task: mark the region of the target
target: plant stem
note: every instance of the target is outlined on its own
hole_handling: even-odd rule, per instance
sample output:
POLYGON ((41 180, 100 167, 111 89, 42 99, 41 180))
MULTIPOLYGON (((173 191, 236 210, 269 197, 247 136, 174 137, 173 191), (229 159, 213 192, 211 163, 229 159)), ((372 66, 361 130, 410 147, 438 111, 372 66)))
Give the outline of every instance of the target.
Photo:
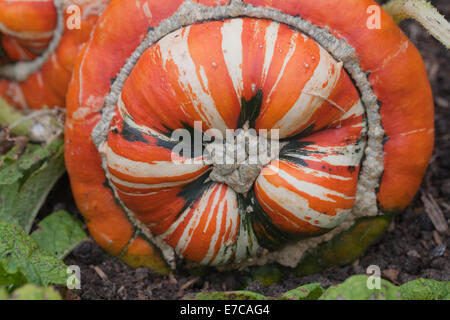
POLYGON ((19 111, 8 104, 4 99, 0 97, 0 125, 10 125, 16 123, 18 124, 11 129, 11 133, 21 136, 22 135, 26 135, 29 131, 33 123, 32 120, 19 121, 26 116, 19 111))
POLYGON ((394 18, 394 20, 398 23, 405 19, 412 18, 419 22, 429 33, 443 44, 450 50, 450 23, 438 11, 431 3, 424 0, 391 0, 382 7, 394 18))

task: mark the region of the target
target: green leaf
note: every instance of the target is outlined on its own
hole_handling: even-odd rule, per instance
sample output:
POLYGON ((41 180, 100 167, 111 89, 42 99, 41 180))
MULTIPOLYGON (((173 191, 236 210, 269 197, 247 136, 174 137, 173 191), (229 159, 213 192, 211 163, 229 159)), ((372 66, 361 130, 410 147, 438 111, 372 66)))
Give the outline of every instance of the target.
POLYGON ((320 299, 323 300, 399 300, 401 297, 398 287, 383 279, 380 279, 380 289, 369 289, 367 283, 368 277, 365 275, 357 275, 351 277, 341 284, 329 288, 320 299))
POLYGON ((5 186, 0 185, 0 222, 5 222, 16 226, 20 226, 19 217, 14 214, 14 209, 20 186, 18 181, 9 185, 5 186))
POLYGON ((27 283, 27 280, 23 274, 18 270, 6 270, 3 266, 1 260, 0 261, 0 286, 16 286, 21 285, 27 283))
MULTIPOLYGON (((399 287, 392 284, 388 281, 380 279, 380 289, 369 289, 368 283, 372 284, 367 275, 357 275, 349 278, 344 282, 336 286, 332 286, 323 294, 324 290, 319 283, 311 283, 285 293, 278 299, 283 300, 381 300, 399 300, 403 299, 430 300, 450 300, 450 282, 441 282, 433 280, 419 279, 409 282, 399 287)), ((200 293, 193 297, 185 297, 185 299, 206 300, 271 300, 277 298, 269 297, 253 292, 247 291, 231 291, 227 292, 218 292, 200 293)))
POLYGON ((50 287, 39 287, 31 284, 27 284, 27 285, 15 290, 10 297, 10 300, 62 300, 60 295, 54 288, 50 287))
POLYGON ((438 300, 447 299, 450 294, 450 282, 440 282, 435 280, 431 280, 420 278, 413 281, 403 284, 399 289, 401 295, 403 299, 408 300, 438 300))
POLYGON ((248 291, 231 291, 229 292, 220 292, 204 293, 200 293, 195 296, 195 300, 267 300, 268 298, 263 295, 256 293, 248 291))
POLYGON ((22 228, 28 233, 37 214, 48 194, 56 182, 65 171, 62 139, 58 139, 45 146, 28 145, 24 154, 17 160, 5 160, 5 164, 0 169, 0 222, 8 223, 22 228))
POLYGON ((66 211, 59 211, 50 215, 41 221, 38 225, 38 229, 31 234, 31 236, 40 246, 40 247, 45 249, 56 257, 62 259, 83 240, 87 239, 87 234, 83 231, 81 223, 66 211))
POLYGON ((0 287, 0 300, 62 300, 60 295, 54 288, 50 287, 39 287, 31 284, 27 284, 17 289, 10 295, 8 293, 4 288, 3 291, 0 287))
POLYGON ((2 156, 3 165, 0 169, 0 183, 1 185, 13 183, 27 174, 29 170, 33 170, 39 167, 56 153, 57 153, 62 143, 62 139, 57 139, 47 145, 27 144, 24 152, 18 159, 14 156, 17 152, 15 147, 4 156, 2 156))
POLYGON ((322 295, 324 291, 324 290, 320 284, 321 283, 311 283, 292 290, 287 292, 280 297, 280 300, 315 300, 319 299, 322 295))
POLYGON ((66 284, 66 272, 67 266, 60 260, 53 256, 45 250, 40 248, 36 241, 29 236, 23 231, 16 227, 0 222, 0 285, 20 285, 27 281, 36 285, 42 286, 46 286, 50 284, 66 284))
POLYGON ((266 287, 267 287, 273 284, 278 283, 282 280, 283 274, 281 270, 277 267, 271 266, 260 266, 262 267, 250 268, 249 270, 252 276, 253 281, 259 281, 266 287))
POLYGON ((5 300, 9 298, 8 291, 4 288, 0 287, 0 300, 5 300))
MULTIPOLYGON (((15 108, 11 106, 0 96, 0 125, 8 124, 12 124, 24 117, 24 114, 15 108)), ((28 134, 30 127, 32 123, 31 119, 26 121, 24 121, 15 127, 12 131, 13 134, 18 135, 24 135, 28 134)))

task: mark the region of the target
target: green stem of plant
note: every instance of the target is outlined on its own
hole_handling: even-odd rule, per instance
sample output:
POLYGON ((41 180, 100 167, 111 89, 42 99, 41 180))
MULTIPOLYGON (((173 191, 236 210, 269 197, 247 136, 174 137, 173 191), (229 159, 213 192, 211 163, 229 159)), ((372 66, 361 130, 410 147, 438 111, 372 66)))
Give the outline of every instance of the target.
POLYGON ((419 22, 429 33, 443 44, 450 50, 450 23, 438 11, 431 3, 424 0, 391 0, 382 7, 394 18, 394 20, 398 23, 406 19, 412 18, 419 22))
POLYGON ((26 135, 29 131, 33 123, 32 120, 28 120, 20 122, 18 121, 25 116, 24 114, 11 106, 2 98, 0 96, 0 125, 10 125, 15 123, 19 123, 11 129, 11 133, 15 135, 26 135))

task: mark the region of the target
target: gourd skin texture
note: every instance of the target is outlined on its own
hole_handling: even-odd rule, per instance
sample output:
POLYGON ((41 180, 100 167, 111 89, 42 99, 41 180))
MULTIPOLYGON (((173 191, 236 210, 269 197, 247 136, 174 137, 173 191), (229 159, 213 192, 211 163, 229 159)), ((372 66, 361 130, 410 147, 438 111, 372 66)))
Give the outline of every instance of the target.
MULTIPOLYGON (((154 234, 166 234, 165 241, 176 248, 189 220, 185 216, 186 220, 168 233, 170 216, 179 214, 186 198, 179 197, 182 186, 167 190, 156 190, 155 199, 140 200, 129 194, 136 191, 105 177, 100 155, 92 139, 91 133, 101 118, 100 110, 114 78, 129 57, 144 38, 149 28, 157 26, 176 11, 183 1, 141 1, 135 2, 113 0, 99 21, 99 25, 77 60, 67 98, 66 161, 76 202, 84 216, 88 227, 95 240, 110 253, 119 256, 132 265, 145 265, 161 272, 167 272, 164 260, 156 247, 149 243, 144 235, 135 231, 127 216, 114 197, 111 187, 111 180, 121 200, 144 224, 151 223, 154 234), (155 208, 159 206, 160 214, 155 214, 155 208), (124 17, 134 17, 132 23, 124 17)), ((243 1, 256 6, 272 7, 294 16, 298 15, 316 25, 329 28, 332 34, 347 41, 356 51, 363 70, 370 73, 369 79, 381 105, 380 115, 386 136, 383 153, 384 169, 378 195, 379 210, 386 212, 401 210, 411 201, 418 188, 432 151, 433 143, 433 107, 431 91, 424 66, 418 51, 383 10, 381 20, 382 30, 374 30, 354 27, 366 25, 368 6, 376 4, 371 1, 350 0, 340 1, 243 1)), ((162 87, 174 80, 161 81, 155 68, 138 68, 149 64, 154 45, 146 51, 125 83, 122 93, 122 102, 133 116, 135 123, 162 130, 163 124, 174 129, 181 123, 198 119, 192 110, 188 118, 175 108, 177 93, 174 98, 164 94, 158 95, 158 85, 162 87), (152 91, 156 92, 152 98, 144 95, 152 91), (161 112, 157 117, 149 116, 161 112)), ((309 222, 293 217, 280 204, 287 203, 283 198, 284 193, 274 194, 267 191, 270 186, 289 186, 276 175, 264 175, 271 167, 267 166, 255 183, 255 193, 265 212, 276 226, 288 233, 315 234, 322 231, 309 222)), ((152 136, 141 135, 148 142, 130 141, 111 131, 105 151, 109 172, 115 175, 113 157, 119 153, 136 161, 149 161, 162 154, 162 147, 152 155, 152 136)), ((346 126, 333 128, 333 121, 339 121, 340 111, 328 104, 326 114, 330 117, 326 123, 318 124, 324 116, 311 118, 317 129, 330 125, 329 129, 313 134, 297 142, 324 141, 329 148, 340 135, 333 132, 345 131, 346 126)), ((205 261, 208 242, 200 236, 176 251, 191 260, 212 264, 228 263, 236 254, 214 261, 218 250, 205 261)), ((347 111, 358 102, 357 92, 349 80, 343 79, 342 90, 331 100, 347 111)), ((348 187, 338 184, 337 190, 347 193, 348 203, 342 203, 341 209, 351 209, 359 167, 355 165, 354 172, 333 168, 350 183, 348 187)), ((235 126, 239 113, 239 97, 222 108, 222 117, 229 128, 235 126)), ((235 204, 233 193, 224 185, 215 184, 208 189, 229 204, 235 204)), ((270 110, 283 107, 282 102, 262 115, 269 113, 266 122, 262 116, 256 122, 256 128, 274 128, 274 119, 282 115, 281 111, 270 116, 270 110)), ((276 246, 277 239, 269 239, 272 231, 264 229, 267 223, 254 223, 258 239, 267 238, 266 247, 276 246)), ((303 172, 304 168, 283 162, 279 167, 291 170, 300 178, 305 179, 314 177, 303 172)), ((359 126, 360 132, 342 134, 343 139, 352 136, 355 142, 362 134, 361 117, 354 116, 349 124, 359 126)), ((116 112, 112 125, 121 133, 125 121, 120 113, 116 112)), ((230 229, 220 231, 224 243, 234 239, 237 232, 230 229)), ((218 28, 223 21, 193 26, 191 31, 205 27, 218 28)), ((253 97, 251 86, 245 86, 241 96, 248 101, 253 97)), ((336 210, 336 207, 317 202, 316 211, 336 210)), ((216 84, 230 87, 229 91, 219 90, 217 94, 234 91, 232 79, 216 84)), ((202 56, 199 49, 198 60, 217 57, 211 50, 202 56)), ((306 125, 288 131, 287 135, 306 129, 306 125)), ((242 19, 249 29, 254 19, 242 19)), ((216 1, 195 1, 207 5, 215 5, 216 1)), ((211 35, 202 40, 212 43, 216 39, 211 35)), ((293 78, 287 83, 295 84, 302 79, 293 78)), ((248 74, 253 77, 259 73, 254 70, 248 74)), ((191 217, 195 212, 184 212, 191 217)), ((127 183, 143 183, 135 180, 127 183)), ((285 85, 286 90, 294 86, 285 85)), ((350 79, 343 71, 344 78, 350 79)), ((143 181, 152 184, 156 181, 143 181)))
MULTIPOLYGON (((81 12, 81 28, 69 29, 67 22, 73 13, 64 11, 64 32, 57 48, 50 56, 38 71, 33 73, 24 81, 19 82, 0 79, 0 95, 12 105, 21 109, 40 109, 46 106, 50 108, 65 106, 65 101, 68 85, 70 80, 75 59, 80 49, 88 39, 98 19, 102 6, 106 6, 108 0, 92 0, 79 2, 75 0, 67 3, 64 8, 71 4, 79 5, 81 12)), ((57 22, 57 12, 52 0, 35 2, 23 1, 14 1, 0 0, 0 31, 2 35, 2 45, 11 63, 15 61, 29 61, 39 56, 46 48, 52 38, 57 22)))

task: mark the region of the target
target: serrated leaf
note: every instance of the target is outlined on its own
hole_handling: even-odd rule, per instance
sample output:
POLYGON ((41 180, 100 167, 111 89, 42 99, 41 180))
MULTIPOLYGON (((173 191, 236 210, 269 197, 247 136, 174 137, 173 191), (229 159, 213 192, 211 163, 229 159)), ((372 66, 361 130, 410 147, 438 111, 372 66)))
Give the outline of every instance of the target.
POLYGON ((284 294, 280 297, 280 300, 315 300, 319 299, 322 295, 324 291, 324 290, 320 284, 321 283, 311 283, 289 291, 284 294))
POLYGON ((1 178, 0 172, 0 204, 0 222, 5 222, 22 228, 28 233, 37 214, 48 194, 56 182, 65 171, 63 149, 63 143, 61 139, 53 141, 50 145, 43 147, 37 147, 30 144, 27 148, 31 149, 30 153, 22 157, 12 164, 8 165, 22 176, 18 179, 13 179, 1 178))
POLYGON ((268 298, 263 295, 254 292, 246 291, 230 291, 228 292, 220 292, 204 293, 200 293, 195 296, 195 300, 267 300, 268 298))
POLYGON ((404 284, 399 288, 400 293, 403 299, 408 300, 435 300, 448 299, 447 297, 450 293, 450 282, 440 282, 435 280, 419 278, 404 284))
POLYGON ((56 257, 62 259, 74 248, 82 241, 87 238, 87 234, 83 231, 81 223, 66 211, 59 211, 50 215, 41 221, 38 225, 38 229, 31 234, 32 238, 38 243, 40 247, 45 249, 56 257))
POLYGON ((31 284, 27 284, 22 287, 17 289, 10 295, 9 300, 62 300, 60 295, 54 288, 50 287, 39 287, 31 284))
POLYGON ((375 288, 370 290, 367 284, 368 277, 364 275, 357 275, 349 278, 341 284, 328 288, 327 290, 320 299, 323 300, 399 300, 401 297, 398 287, 383 279, 380 279, 380 289, 375 288))
POLYGON ((29 282, 41 286, 46 286, 50 284, 65 284, 66 280, 66 272, 67 266, 60 260, 53 256, 45 250, 40 248, 36 241, 29 236, 22 230, 16 227, 0 222, 0 285, 19 285, 24 283, 12 283, 6 280, 17 279, 25 279, 29 282))

